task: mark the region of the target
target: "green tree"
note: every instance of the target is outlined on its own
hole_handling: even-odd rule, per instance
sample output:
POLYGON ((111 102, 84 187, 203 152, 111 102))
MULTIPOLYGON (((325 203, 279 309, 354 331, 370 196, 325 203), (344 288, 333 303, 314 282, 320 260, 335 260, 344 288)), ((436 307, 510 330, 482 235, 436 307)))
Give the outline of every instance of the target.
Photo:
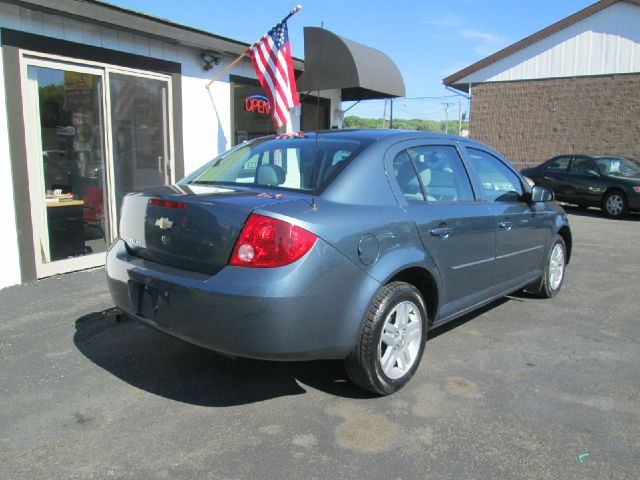
MULTIPOLYGON (((393 124, 394 129, 427 131, 440 132, 445 132, 446 128, 445 121, 441 121, 421 119, 394 119, 393 124)), ((344 128, 357 128, 378 129, 382 128, 383 122, 382 118, 373 119, 354 116, 348 116, 344 118, 344 128)), ((457 120, 448 120, 448 129, 449 133, 458 133, 459 124, 457 120)), ((469 122, 465 121, 461 123, 463 130, 469 128, 469 122)), ((389 120, 385 120, 384 125, 387 130, 389 127, 389 120)))

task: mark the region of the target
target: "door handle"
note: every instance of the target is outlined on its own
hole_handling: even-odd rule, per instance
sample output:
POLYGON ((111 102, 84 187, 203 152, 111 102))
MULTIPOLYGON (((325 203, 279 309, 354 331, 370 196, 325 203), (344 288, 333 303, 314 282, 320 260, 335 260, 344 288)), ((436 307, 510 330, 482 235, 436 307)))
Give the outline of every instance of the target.
POLYGON ((441 227, 437 228, 429 229, 429 233, 433 236, 437 236, 441 238, 442 239, 446 239, 450 236, 452 229, 449 227, 441 227))
POLYGON ((499 227, 506 230, 506 231, 510 231, 512 228, 513 227, 513 223, 508 221, 502 221, 498 223, 498 225, 499 227))

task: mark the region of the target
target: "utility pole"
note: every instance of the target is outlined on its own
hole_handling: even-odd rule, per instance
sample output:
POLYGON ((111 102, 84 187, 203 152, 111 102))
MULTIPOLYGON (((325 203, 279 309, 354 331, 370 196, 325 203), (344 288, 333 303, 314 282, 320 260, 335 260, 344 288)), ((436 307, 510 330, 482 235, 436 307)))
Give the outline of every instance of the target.
POLYGON ((387 100, 385 99, 384 107, 383 112, 382 125, 382 129, 385 129, 386 112, 387 104, 387 100))
POLYGON ((390 129, 393 129, 393 98, 391 98, 390 101, 390 129))
POLYGON ((458 135, 461 136, 462 128, 462 108, 461 101, 459 98, 459 110, 458 114, 459 120, 459 130, 458 135))
POLYGON ((448 133, 448 114, 449 106, 454 105, 454 103, 451 103, 447 102, 442 104, 445 106, 445 133, 448 133))

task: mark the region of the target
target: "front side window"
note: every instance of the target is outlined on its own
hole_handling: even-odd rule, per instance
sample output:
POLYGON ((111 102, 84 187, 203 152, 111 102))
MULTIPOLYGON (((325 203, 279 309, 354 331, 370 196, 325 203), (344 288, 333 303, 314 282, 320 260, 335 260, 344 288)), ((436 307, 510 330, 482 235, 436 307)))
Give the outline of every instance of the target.
POLYGON ((594 163, 590 159, 581 157, 578 157, 573 159, 570 166, 570 172, 575 174, 584 175, 590 175, 597 174, 594 163))
POLYGON ((619 175, 636 176, 640 175, 640 164, 630 159, 622 157, 600 157, 595 160, 600 173, 606 175, 610 174, 615 175, 619 175))
POLYGON ((238 184, 248 186, 254 185, 313 192, 323 189, 336 176, 338 172, 365 148, 369 142, 364 140, 333 138, 312 135, 289 138, 281 138, 275 137, 261 138, 244 143, 224 153, 181 181, 180 184, 212 184, 231 185, 238 184))
POLYGON ((480 180, 485 198, 489 201, 496 202, 518 202, 522 197, 524 192, 519 177, 508 167, 496 157, 482 150, 466 147, 467 155, 475 170, 480 180))

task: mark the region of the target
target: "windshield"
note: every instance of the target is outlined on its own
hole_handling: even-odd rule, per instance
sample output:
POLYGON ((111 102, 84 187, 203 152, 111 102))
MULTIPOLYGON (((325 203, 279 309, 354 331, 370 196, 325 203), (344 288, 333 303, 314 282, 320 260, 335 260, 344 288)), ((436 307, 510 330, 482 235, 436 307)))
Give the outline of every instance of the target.
POLYGON ((595 161, 600 172, 605 175, 626 175, 635 176, 640 175, 640 164, 630 159, 622 157, 602 157, 600 158, 596 158, 595 161))
POLYGON ((366 146, 364 140, 350 138, 346 139, 333 135, 304 135, 300 134, 290 138, 278 137, 264 137, 244 143, 224 153, 178 183, 201 184, 216 184, 252 186, 266 186, 291 190, 314 192, 324 189, 344 166, 366 146))

